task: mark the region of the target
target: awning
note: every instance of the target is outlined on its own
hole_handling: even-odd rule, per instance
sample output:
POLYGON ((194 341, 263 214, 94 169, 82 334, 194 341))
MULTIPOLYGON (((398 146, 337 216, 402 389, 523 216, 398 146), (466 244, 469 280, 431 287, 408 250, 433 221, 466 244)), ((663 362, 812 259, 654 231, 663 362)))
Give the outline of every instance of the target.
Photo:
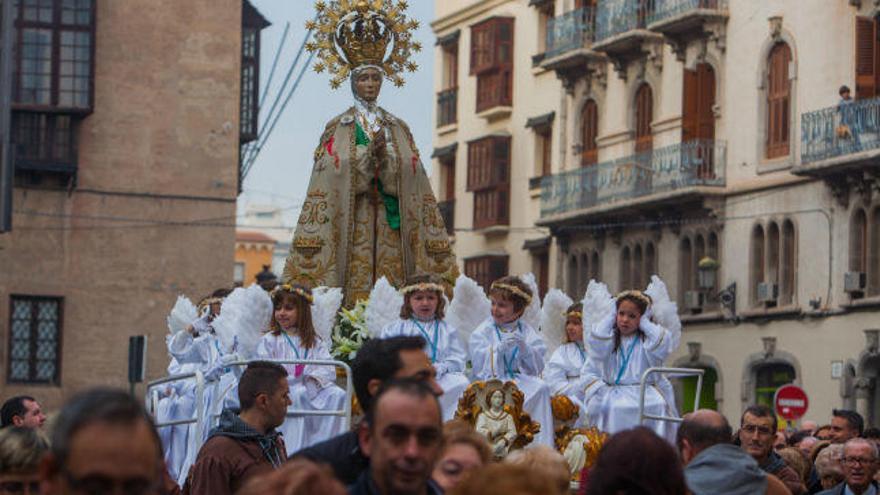
POLYGON ((525 128, 540 128, 548 126, 552 123, 555 118, 555 112, 551 112, 546 114, 535 117, 529 118, 526 123, 525 128))
POLYGON ((523 250, 534 251, 538 251, 548 249, 551 243, 551 238, 548 236, 542 238, 526 240, 523 245, 523 250))
POLYGON ((456 30, 456 31, 438 38, 435 44, 438 46, 442 46, 457 43, 460 37, 460 30, 456 30))
POLYGON ((430 158, 441 158, 454 157, 458 147, 458 143, 453 143, 453 144, 439 148, 435 148, 430 158))

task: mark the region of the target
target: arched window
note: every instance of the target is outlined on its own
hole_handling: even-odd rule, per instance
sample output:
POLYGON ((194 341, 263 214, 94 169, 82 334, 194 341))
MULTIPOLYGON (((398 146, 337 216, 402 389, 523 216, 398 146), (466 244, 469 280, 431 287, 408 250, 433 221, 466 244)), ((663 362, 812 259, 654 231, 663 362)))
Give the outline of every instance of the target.
POLYGON ((631 277, 632 271, 632 262, 630 249, 627 245, 621 252, 620 275, 620 290, 628 290, 633 288, 633 281, 631 277))
POLYGON ((648 151, 652 149, 653 143, 651 124, 653 117, 653 98, 651 86, 643 82, 636 92, 635 105, 635 133, 636 141, 635 148, 636 152, 648 151))
POLYGON ((679 263, 680 269, 679 276, 680 300, 683 308, 685 300, 685 292, 692 290, 695 276, 693 269, 695 265, 691 240, 687 237, 681 240, 679 251, 679 263))
POLYGON ((597 163, 598 153, 597 139, 598 133, 598 110, 597 103, 592 99, 588 99, 583 108, 581 117, 582 127, 582 144, 583 148, 582 155, 582 166, 592 165, 597 163))
POLYGON ((568 264, 567 291, 569 295, 573 298, 577 296, 578 290, 578 276, 577 255, 572 254, 569 258, 568 264))
POLYGON ((780 284, 780 268, 779 264, 780 254, 780 234, 778 226, 775 222, 771 222, 768 227, 767 232, 768 242, 767 251, 767 266, 768 282, 780 284))
MULTIPOLYGON (((715 368, 699 366, 704 372, 699 407, 702 409, 718 410, 718 401, 716 397, 716 386, 718 382, 718 374, 715 368)), ((693 409, 696 393, 697 377, 693 376, 679 378, 681 382, 682 397, 680 414, 685 414, 693 411, 693 409)))
POLYGON ((864 209, 858 208, 852 216, 850 227, 849 244, 849 271, 867 273, 868 240, 867 217, 864 209))
POLYGON ((783 385, 793 383, 796 377, 796 373, 794 367, 787 363, 777 363, 759 364, 755 369, 755 403, 774 408, 773 402, 776 390, 783 385))
POLYGON ((868 271, 868 293, 871 295, 880 295, 880 206, 873 208, 871 216, 871 224, 869 232, 870 241, 869 242, 868 271))
POLYGON ((791 83, 789 75, 789 67, 792 59, 790 47, 785 42, 779 42, 771 50, 768 59, 766 91, 767 96, 766 151, 766 158, 773 158, 782 157, 790 154, 790 143, 791 83))
POLYGON ((783 222, 782 235, 781 258, 780 263, 781 267, 780 280, 781 285, 780 290, 780 306, 792 304, 794 301, 797 265, 796 240, 796 235, 794 223, 788 219, 783 222))
POLYGON ((635 288, 644 289, 646 285, 644 282, 644 262, 642 246, 638 243, 633 250, 633 259, 632 280, 635 288))
POLYGON ((753 301, 757 302, 757 288, 758 284, 764 282, 765 276, 764 266, 765 256, 765 236, 763 227, 757 224, 752 231, 751 242, 751 258, 750 277, 751 281, 750 285, 751 293, 751 297, 753 301))
POLYGON ((590 277, 592 280, 601 281, 600 256, 598 251, 593 251, 590 266, 590 277))

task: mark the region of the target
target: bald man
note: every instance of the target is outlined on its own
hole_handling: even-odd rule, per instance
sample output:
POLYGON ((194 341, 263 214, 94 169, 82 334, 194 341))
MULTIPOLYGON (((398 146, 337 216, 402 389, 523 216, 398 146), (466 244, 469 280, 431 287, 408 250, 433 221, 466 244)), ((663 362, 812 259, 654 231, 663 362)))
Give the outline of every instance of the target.
POLYGON ((757 494, 778 495, 789 494, 788 490, 782 482, 761 470, 757 463, 750 455, 731 443, 733 430, 724 416, 713 410, 699 410, 685 416, 677 434, 676 442, 685 466, 685 477, 690 492, 694 495, 713 495, 721 493, 729 495, 752 495, 757 494))

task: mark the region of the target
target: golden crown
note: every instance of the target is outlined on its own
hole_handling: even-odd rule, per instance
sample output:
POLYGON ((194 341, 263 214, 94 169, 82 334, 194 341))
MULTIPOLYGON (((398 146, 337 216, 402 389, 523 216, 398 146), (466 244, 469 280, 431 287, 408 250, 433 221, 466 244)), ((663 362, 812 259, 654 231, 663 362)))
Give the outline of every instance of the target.
POLYGON ((355 68, 367 65, 373 65, 381 68, 389 80, 399 87, 405 84, 401 74, 406 71, 415 72, 419 66, 410 60, 412 53, 420 51, 422 47, 420 43, 412 40, 412 32, 419 28, 419 21, 407 18, 404 14, 409 5, 406 0, 333 0, 329 2, 319 1, 314 5, 317 12, 316 20, 307 22, 306 28, 314 33, 314 41, 307 43, 306 48, 320 59, 313 67, 318 74, 327 71, 332 77, 330 84, 337 89, 355 68))

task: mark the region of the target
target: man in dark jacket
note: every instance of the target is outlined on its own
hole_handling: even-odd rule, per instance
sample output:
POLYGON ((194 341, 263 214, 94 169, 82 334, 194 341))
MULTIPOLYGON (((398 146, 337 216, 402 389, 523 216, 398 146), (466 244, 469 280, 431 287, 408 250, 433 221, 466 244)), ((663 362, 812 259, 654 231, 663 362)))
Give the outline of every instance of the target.
POLYGON ((684 472, 689 491, 694 495, 775 495, 790 493, 781 481, 761 470, 756 462, 750 455, 731 443, 732 430, 725 417, 715 411, 707 410, 698 410, 691 414, 686 415, 677 433, 676 442, 685 467, 684 472))
MULTIPOLYGON (((437 397, 443 393, 435 380, 436 373, 424 350, 426 343, 422 337, 414 336, 402 336, 385 339, 371 339, 362 346, 352 364, 353 384, 358 401, 364 411, 368 411, 371 407, 372 397, 376 394, 383 383, 391 379, 410 378, 424 383, 437 397)), ((354 483, 369 466, 369 460, 361 449, 356 431, 350 431, 295 453, 293 457, 303 457, 316 462, 325 463, 332 467, 337 478, 347 485, 354 483)))
POLYGON ((780 456, 773 451, 773 446, 777 429, 777 418, 772 409, 762 405, 754 405, 747 408, 741 418, 739 437, 742 449, 752 456, 758 463, 762 470, 779 478, 794 495, 806 494, 806 488, 800 477, 792 468, 788 466, 780 456))
POLYGON ((410 379, 388 381, 376 395, 368 412, 358 431, 359 441, 364 453, 370 458, 369 469, 363 472, 355 483, 349 487, 349 495, 440 495, 443 491, 429 478, 442 447, 442 419, 440 405, 433 391, 422 382, 410 379))
POLYGON ((210 433, 209 438, 201 448, 184 485, 183 493, 187 495, 232 495, 249 479, 277 468, 286 460, 286 450, 280 434, 275 429, 283 423, 288 407, 291 403, 287 381, 287 371, 278 364, 263 361, 251 362, 240 378, 238 389, 241 412, 237 414, 230 410, 223 411, 218 427, 210 433))
POLYGON ((872 480, 878 469, 878 450, 874 443, 866 439, 854 438, 846 442, 844 449, 843 466, 845 478, 844 482, 828 490, 820 492, 819 495, 880 495, 880 486, 872 480))

